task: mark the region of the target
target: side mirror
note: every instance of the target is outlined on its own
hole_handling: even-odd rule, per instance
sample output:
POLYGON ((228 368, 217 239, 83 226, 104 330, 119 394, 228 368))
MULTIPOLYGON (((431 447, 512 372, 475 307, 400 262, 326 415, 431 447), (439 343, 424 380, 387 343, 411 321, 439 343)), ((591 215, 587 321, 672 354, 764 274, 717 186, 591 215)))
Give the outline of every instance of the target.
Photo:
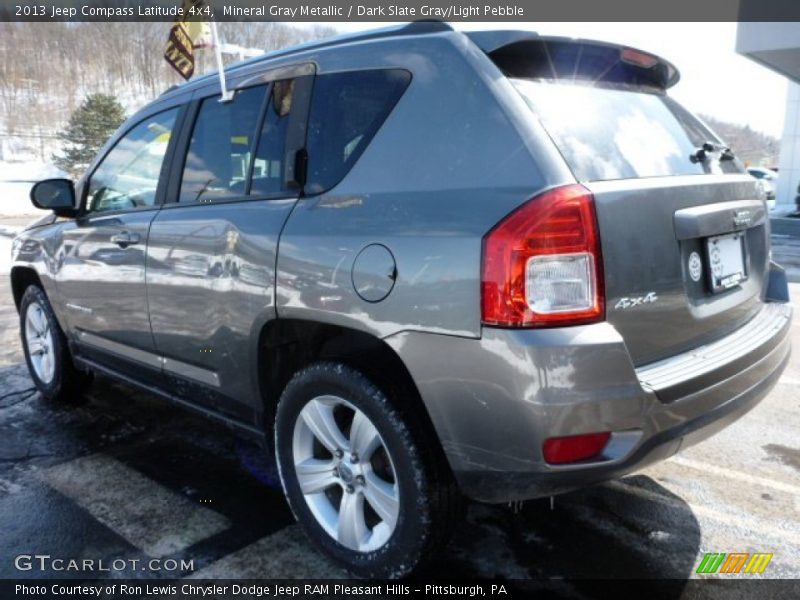
POLYGON ((31 188, 30 197, 33 205, 39 209, 53 210, 56 215, 69 217, 77 215, 77 210, 75 207, 75 194, 74 185, 72 181, 68 179, 49 179, 37 183, 31 188))

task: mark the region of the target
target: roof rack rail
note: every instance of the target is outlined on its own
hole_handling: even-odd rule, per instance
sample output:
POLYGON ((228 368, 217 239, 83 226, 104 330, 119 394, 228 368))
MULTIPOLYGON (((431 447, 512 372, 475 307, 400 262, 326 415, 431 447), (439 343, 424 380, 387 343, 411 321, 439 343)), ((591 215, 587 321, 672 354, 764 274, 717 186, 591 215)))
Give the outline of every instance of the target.
MULTIPOLYGON (((418 20, 406 24, 396 25, 355 33, 349 33, 327 38, 303 43, 270 52, 242 61, 237 62, 225 68, 227 73, 232 73, 241 68, 268 59, 282 57, 305 51, 325 48, 347 43, 364 41, 408 35, 421 35, 453 31, 452 27, 446 22, 434 20, 418 20)), ((197 78, 186 83, 194 83, 210 79, 217 76, 215 72, 197 78)), ((163 94, 173 90, 174 86, 163 94)))
POLYGON ((418 35, 454 31, 447 22, 431 20, 419 20, 407 24, 390 26, 357 33, 350 33, 300 44, 271 52, 252 60, 256 60, 266 57, 276 57, 288 55, 303 51, 334 46, 341 44, 407 35, 418 35))
MULTIPOLYGON (((255 61, 267 57, 271 58, 289 55, 302 51, 324 48, 352 42, 356 42, 407 35, 417 35, 453 31, 450 25, 442 21, 422 20, 402 25, 398 25, 380 28, 357 33, 350 33, 308 42, 277 50, 251 60, 255 61)), ((238 64, 245 64, 250 61, 245 61, 238 64)))

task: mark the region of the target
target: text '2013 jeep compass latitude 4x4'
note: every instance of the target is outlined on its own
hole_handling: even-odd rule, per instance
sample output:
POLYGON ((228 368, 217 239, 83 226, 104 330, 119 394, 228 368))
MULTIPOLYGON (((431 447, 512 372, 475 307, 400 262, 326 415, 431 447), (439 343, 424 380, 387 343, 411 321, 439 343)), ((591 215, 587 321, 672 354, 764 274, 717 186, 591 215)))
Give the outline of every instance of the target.
POLYGON ((300 46, 235 65, 227 71, 234 98, 221 102, 216 77, 203 77, 169 91, 131 118, 111 139, 80 181, 50 180, 36 184, 31 199, 55 214, 26 229, 14 242, 12 280, 30 374, 45 398, 66 398, 79 393, 92 371, 126 381, 270 441, 293 514, 317 545, 357 575, 397 576, 409 573, 447 539, 463 495, 489 503, 553 495, 626 474, 703 439, 747 412, 767 393, 788 361, 791 312, 785 275, 770 259, 765 201, 737 158, 706 126, 666 95, 679 73, 660 57, 626 47, 512 31, 459 33, 440 23, 417 23, 300 46))

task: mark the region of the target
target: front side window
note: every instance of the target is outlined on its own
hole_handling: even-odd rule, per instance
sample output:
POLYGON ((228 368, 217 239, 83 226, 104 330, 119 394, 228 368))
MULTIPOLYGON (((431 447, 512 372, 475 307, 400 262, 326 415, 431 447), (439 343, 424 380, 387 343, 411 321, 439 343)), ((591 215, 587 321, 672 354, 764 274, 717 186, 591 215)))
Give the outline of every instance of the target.
POLYGON ((232 198, 244 196, 252 159, 251 153, 253 140, 266 92, 266 86, 259 86, 238 91, 231 102, 219 103, 219 96, 211 97, 204 100, 199 111, 192 135, 184 169, 180 194, 180 203, 192 203, 232 198))
POLYGON ((122 137, 102 161, 90 178, 87 197, 87 209, 91 212, 101 212, 154 206, 163 162, 173 130, 178 112, 176 108, 151 116, 137 125, 122 137))

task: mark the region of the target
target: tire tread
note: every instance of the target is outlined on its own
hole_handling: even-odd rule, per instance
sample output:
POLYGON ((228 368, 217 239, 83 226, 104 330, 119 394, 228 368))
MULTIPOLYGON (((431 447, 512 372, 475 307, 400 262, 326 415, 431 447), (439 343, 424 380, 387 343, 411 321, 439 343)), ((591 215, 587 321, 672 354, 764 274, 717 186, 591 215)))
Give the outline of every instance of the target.
MULTIPOLYGON (((297 389, 309 382, 334 376, 344 378, 361 389, 379 408, 393 424, 420 476, 421 501, 418 499, 419 512, 424 523, 424 536, 414 550, 416 555, 405 555, 401 564, 391 565, 348 564, 341 556, 332 556, 356 575, 364 577, 394 578, 408 576, 431 559, 447 542, 462 517, 464 503, 442 451, 425 424, 424 420, 410 410, 403 410, 398 390, 382 390, 361 372, 343 363, 324 361, 312 364, 298 371, 286 386, 279 402, 276 413, 278 420, 297 389)), ((280 424, 275 422, 276 450, 281 446, 277 436, 281 429, 280 424)), ((315 536, 312 528, 306 525, 304 528, 313 542, 315 536)), ((298 512, 292 507, 296 517, 298 512)))

